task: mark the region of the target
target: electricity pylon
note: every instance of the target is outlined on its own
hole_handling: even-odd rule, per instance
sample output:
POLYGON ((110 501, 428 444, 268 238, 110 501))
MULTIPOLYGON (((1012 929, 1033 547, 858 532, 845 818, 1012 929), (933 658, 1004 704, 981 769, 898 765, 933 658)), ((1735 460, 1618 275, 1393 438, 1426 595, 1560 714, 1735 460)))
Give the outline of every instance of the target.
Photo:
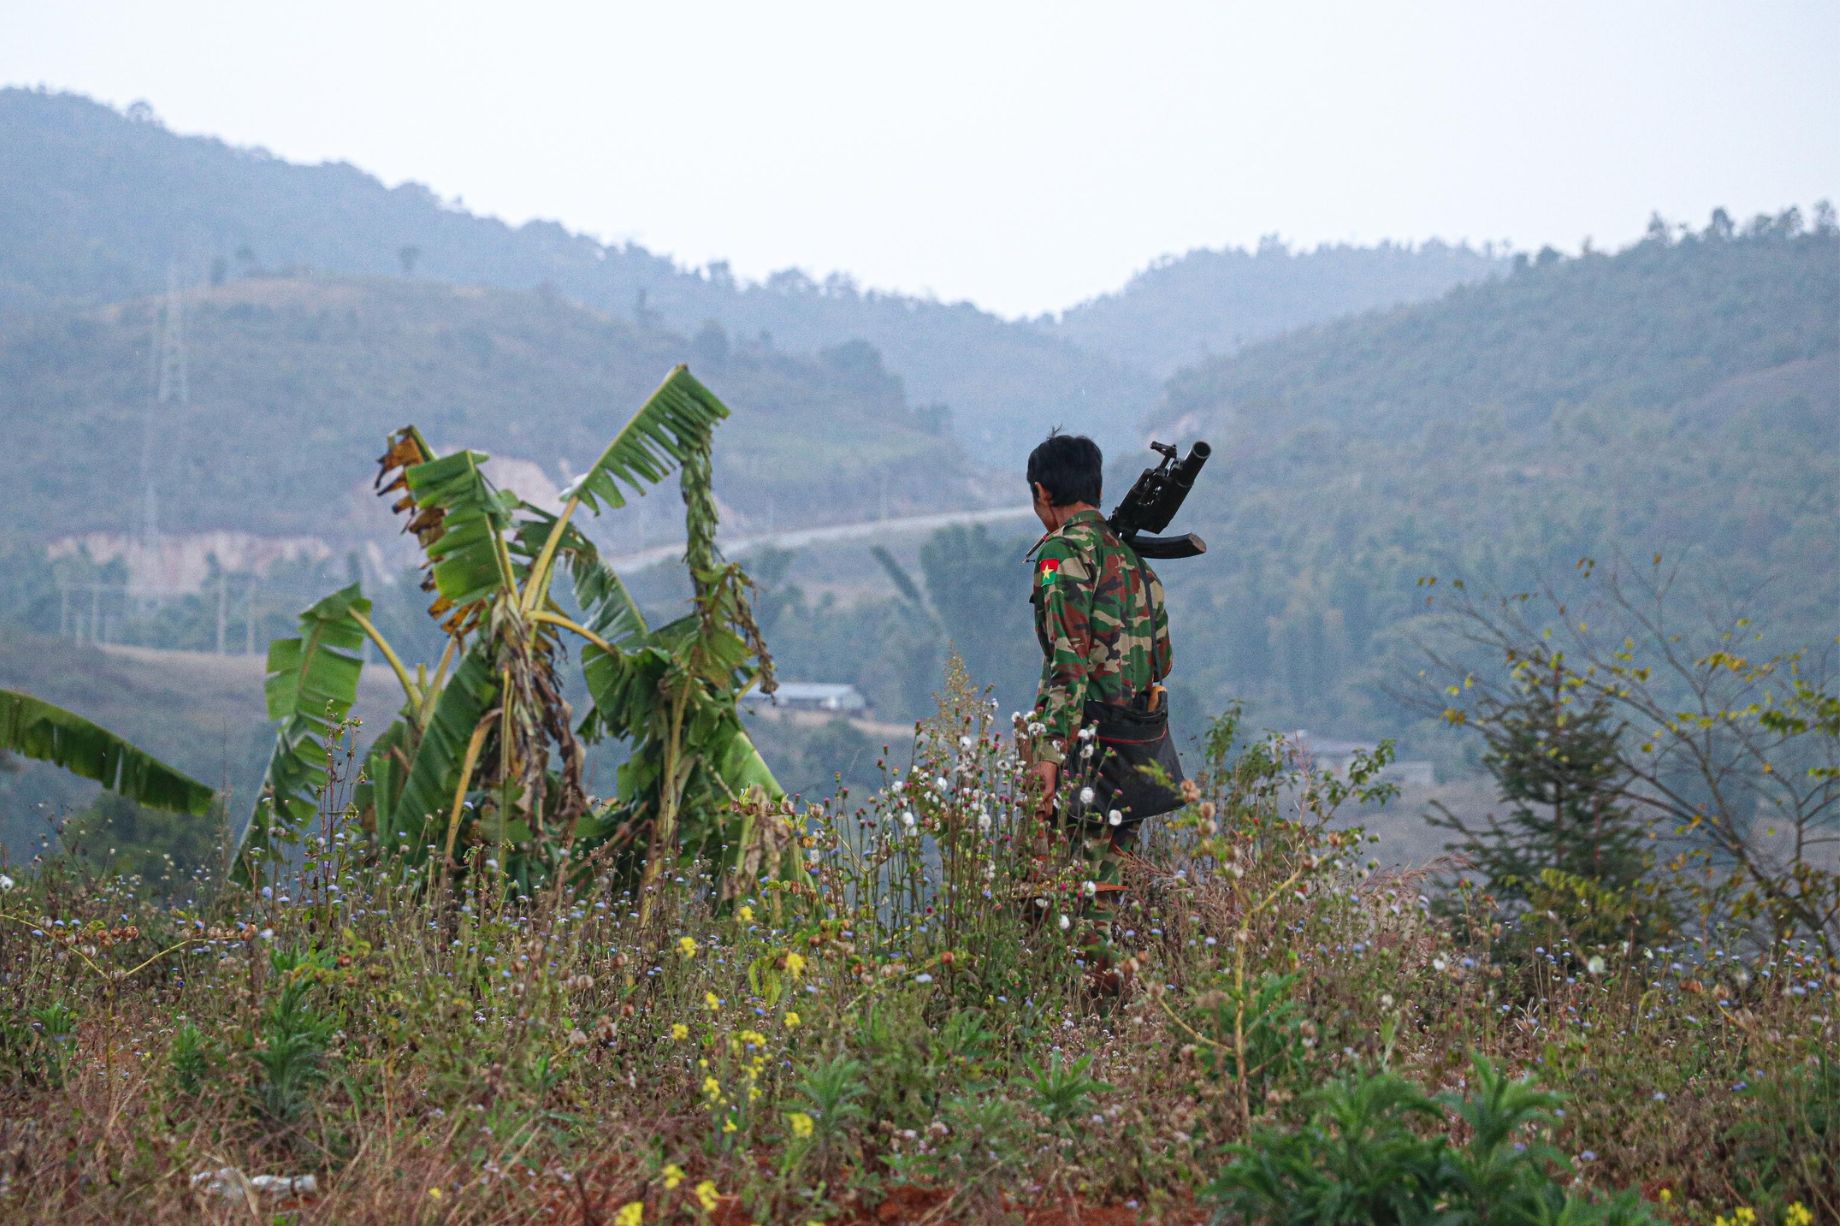
POLYGON ((183 307, 176 266, 169 266, 167 290, 160 318, 156 327, 155 362, 156 394, 148 406, 145 418, 141 472, 143 493, 139 534, 141 547, 151 562, 157 559, 159 540, 158 504, 155 477, 156 450, 164 425, 167 436, 172 434, 171 417, 176 413, 182 415, 189 402, 188 370, 183 328, 183 307))

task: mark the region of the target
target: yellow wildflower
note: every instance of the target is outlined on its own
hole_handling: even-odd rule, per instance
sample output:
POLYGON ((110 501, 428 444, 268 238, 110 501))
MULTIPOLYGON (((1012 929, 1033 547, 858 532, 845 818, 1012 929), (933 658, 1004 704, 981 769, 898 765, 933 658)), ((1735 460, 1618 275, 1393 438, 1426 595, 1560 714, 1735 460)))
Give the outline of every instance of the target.
POLYGON ((694 958, 698 950, 697 942, 689 936, 679 938, 678 945, 681 954, 686 958, 694 958))
POLYGON ((431 1186, 428 1190, 428 1195, 433 1199, 440 1200, 443 1195, 441 1188, 431 1186))
POLYGON ((675 1040, 682 1040, 688 1037, 689 1031, 686 1024, 680 1022, 674 1023, 671 1029, 671 1037, 675 1040))
POLYGON ((705 997, 705 1004, 708 1009, 713 1010, 719 1009, 720 1005, 720 999, 712 992, 706 992, 705 997))
POLYGON ((717 1078, 712 1075, 706 1077, 702 1085, 703 1093, 712 1101, 719 1101, 721 1097, 721 1087, 717 1078))
POLYGON ((802 1112, 793 1112, 788 1114, 787 1119, 794 1137, 804 1138, 812 1135, 814 1127, 814 1122, 811 1116, 802 1112))
POLYGON ((789 1011, 785 1014, 784 1023, 787 1028, 796 1028, 800 1023, 800 1019, 799 1014, 795 1011, 789 1011))
POLYGON ((1748 1207, 1740 1207, 1734 1211, 1733 1221, 1735 1226, 1755 1226, 1756 1216, 1754 1210, 1748 1207))
POLYGON ((737 1126, 733 1118, 725 1118, 722 1130, 724 1134, 731 1134, 737 1131, 737 1126))
POLYGON ((663 1168, 662 1175, 666 1190, 675 1190, 684 1180, 685 1174, 682 1168, 675 1164, 668 1164, 663 1168))
POLYGON ((1784 1222, 1786 1226, 1811 1226, 1814 1220, 1811 1210, 1798 1201, 1791 1204, 1786 1211, 1784 1222))
POLYGON ((614 1220, 615 1226, 642 1226, 643 1220, 643 1202, 633 1201, 622 1206, 616 1213, 614 1220))
POLYGON ((784 964, 786 972, 795 980, 800 977, 806 964, 805 957, 794 950, 784 955, 784 964))
POLYGON ((744 923, 752 923, 754 920, 754 914, 751 906, 743 904, 739 909, 737 913, 740 920, 744 923))
POLYGON ((705 1180, 696 1185, 694 1192, 699 1203, 706 1212, 712 1212, 719 1205, 719 1196, 715 1183, 711 1180, 705 1180))

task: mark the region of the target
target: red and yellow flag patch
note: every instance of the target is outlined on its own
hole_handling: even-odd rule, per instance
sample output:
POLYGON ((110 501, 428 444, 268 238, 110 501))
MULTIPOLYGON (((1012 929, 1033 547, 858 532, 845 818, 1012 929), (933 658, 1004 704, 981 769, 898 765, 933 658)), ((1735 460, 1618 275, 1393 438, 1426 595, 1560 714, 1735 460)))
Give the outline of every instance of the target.
POLYGON ((1037 582, 1039 586, 1045 587, 1051 585, 1057 578, 1060 570, 1061 562, 1058 558, 1043 558, 1038 565, 1037 574, 1037 582))

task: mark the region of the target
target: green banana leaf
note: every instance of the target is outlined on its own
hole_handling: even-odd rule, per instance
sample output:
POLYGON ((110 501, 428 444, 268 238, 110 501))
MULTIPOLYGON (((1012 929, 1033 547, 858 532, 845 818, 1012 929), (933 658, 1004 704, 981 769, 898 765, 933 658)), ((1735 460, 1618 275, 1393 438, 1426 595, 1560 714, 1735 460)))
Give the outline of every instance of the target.
POLYGON ((604 507, 619 508, 626 504, 624 489, 638 495, 699 454, 707 454, 711 431, 717 422, 729 416, 728 408, 680 363, 633 416, 596 461, 576 481, 567 493, 598 514, 604 507))
POLYGON ((500 535, 510 526, 517 501, 513 494, 493 490, 480 467, 490 458, 481 452, 463 451, 409 467, 403 473, 409 491, 421 511, 442 511, 440 534, 424 543, 440 600, 432 611, 438 615, 453 607, 450 628, 467 626, 476 607, 515 582, 509 571, 500 535))
POLYGON ((209 814, 216 791, 79 715, 22 692, 0 689, 0 749, 58 765, 81 777, 94 780, 132 800, 146 806, 199 816, 209 814))
POLYGON ((414 742, 410 713, 405 711, 372 744, 366 755, 363 777, 354 790, 354 799, 362 824, 385 846, 393 845, 396 833, 393 821, 408 774, 409 764, 408 756, 413 752, 414 742))
MULTIPOLYGON (((441 842, 449 819, 469 743, 475 730, 499 696, 499 681, 478 647, 468 652, 445 683, 387 824, 394 836, 408 835, 408 846, 402 849, 415 858, 431 842, 441 842)), ((378 823, 380 832, 387 828, 385 819, 380 815, 378 823)))
MULTIPOLYGON (((269 647, 265 693, 269 718, 281 723, 255 809, 239 840, 239 850, 265 850, 270 846, 272 821, 278 816, 295 827, 310 820, 329 781, 328 744, 333 728, 344 721, 357 697, 365 632, 352 613, 368 617, 372 605, 355 584, 316 602, 299 616, 300 637, 273 641, 269 647)), ((235 877, 248 884, 248 857, 238 854, 235 877)))

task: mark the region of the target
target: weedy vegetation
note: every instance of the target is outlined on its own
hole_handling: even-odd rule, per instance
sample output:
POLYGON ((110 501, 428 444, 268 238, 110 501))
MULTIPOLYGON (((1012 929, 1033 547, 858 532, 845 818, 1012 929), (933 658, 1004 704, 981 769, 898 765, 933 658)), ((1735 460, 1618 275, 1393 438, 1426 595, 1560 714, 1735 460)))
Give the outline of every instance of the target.
POLYGON ((296 833, 304 850, 254 889, 225 888, 181 908, 147 904, 135 881, 44 870, 0 896, 7 1110, 3 1203, 21 1220, 271 1214, 298 1221, 849 1221, 887 1208, 937 1221, 1072 1220, 1106 1209, 1146 1219, 1268 1222, 1597 1221, 1827 1220, 1835 1213, 1840 1111, 1832 971, 1808 940, 1514 946, 1496 921, 1439 913, 1419 877, 1370 871, 1365 838, 1334 816, 1378 787, 1379 758, 1329 780, 1222 720, 1188 803, 1148 849, 1116 911, 1097 912, 1083 890, 1085 866, 1037 830, 1007 727, 960 678, 872 795, 756 811, 799 854, 801 872, 763 868, 727 897, 728 867, 702 858, 663 874, 558 874, 533 894, 507 874, 476 870, 441 898, 374 848, 332 737, 321 807, 296 833), (315 1174, 313 1194, 209 1184, 191 1177, 229 1167, 250 1176, 315 1174))

